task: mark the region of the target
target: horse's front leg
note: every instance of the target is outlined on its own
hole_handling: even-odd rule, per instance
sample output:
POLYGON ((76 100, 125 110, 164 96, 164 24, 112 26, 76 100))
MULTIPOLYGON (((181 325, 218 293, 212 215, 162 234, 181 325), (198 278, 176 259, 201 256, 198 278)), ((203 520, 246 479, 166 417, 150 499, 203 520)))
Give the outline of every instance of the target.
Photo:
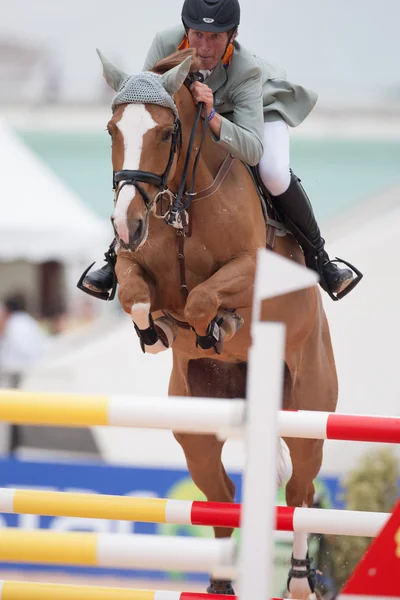
POLYGON ((152 290, 145 278, 141 267, 132 259, 122 256, 118 256, 116 266, 116 273, 119 285, 118 295, 120 304, 125 312, 131 317, 143 351, 152 354, 156 354, 171 347, 177 333, 177 326, 165 317, 160 317, 153 321, 151 310, 152 290))
POLYGON ((253 292, 256 261, 254 256, 248 255, 243 255, 231 260, 220 268, 217 272, 204 282, 195 287, 189 294, 185 308, 185 319, 194 328, 197 338, 197 345, 204 349, 214 348, 220 354, 224 342, 229 341, 243 324, 243 319, 233 311, 238 307, 248 307, 252 305, 253 292))

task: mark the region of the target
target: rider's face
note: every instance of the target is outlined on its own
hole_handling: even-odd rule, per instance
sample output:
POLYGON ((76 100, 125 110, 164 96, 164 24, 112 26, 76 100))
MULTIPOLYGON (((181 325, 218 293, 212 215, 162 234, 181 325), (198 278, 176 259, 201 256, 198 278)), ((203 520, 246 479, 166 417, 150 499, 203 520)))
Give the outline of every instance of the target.
POLYGON ((195 49, 201 61, 200 70, 213 70, 224 55, 229 38, 229 33, 227 32, 216 33, 200 31, 189 28, 188 37, 189 46, 195 49))

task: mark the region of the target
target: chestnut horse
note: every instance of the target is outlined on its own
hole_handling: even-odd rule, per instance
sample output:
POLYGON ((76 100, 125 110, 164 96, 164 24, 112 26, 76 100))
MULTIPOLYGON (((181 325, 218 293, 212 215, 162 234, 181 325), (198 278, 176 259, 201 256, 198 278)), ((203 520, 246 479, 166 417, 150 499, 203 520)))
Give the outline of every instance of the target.
MULTIPOLYGON (((118 92, 113 104, 113 114, 107 128, 112 138, 112 158, 115 187, 115 205, 112 217, 118 248, 116 268, 121 306, 133 321, 144 351, 152 354, 172 348, 173 364, 169 387, 169 395, 228 398, 245 397, 247 355, 250 342, 251 312, 257 250, 266 246, 266 227, 259 196, 247 167, 238 160, 233 160, 204 127, 190 93, 184 84, 190 72, 197 70, 196 59, 191 49, 172 55, 155 65, 153 72, 128 77, 101 56, 106 80, 118 92), (146 88, 153 83, 157 88, 146 95, 146 88), (178 196, 183 188, 194 193, 178 196), (194 186, 191 190, 193 169, 195 170, 194 186)), ((284 409, 335 411, 337 399, 337 378, 329 330, 318 287, 314 287, 264 301, 262 308, 262 320, 285 322, 287 330, 285 360, 284 409)), ((183 449, 192 479, 209 501, 234 502, 235 488, 221 461, 222 443, 214 435, 174 434, 183 449)), ((312 506, 314 493, 313 481, 321 468, 323 443, 319 440, 287 439, 292 465, 292 475, 286 486, 287 505, 295 507, 312 506)), ((306 533, 295 533, 289 592, 295 599, 313 598, 313 573, 309 568, 306 533)), ((291 234, 275 238, 274 252, 304 265, 303 252, 291 234)), ((231 536, 232 530, 217 527, 216 537, 231 536)), ((264 392, 268 402, 268 384, 266 380, 264 392)))

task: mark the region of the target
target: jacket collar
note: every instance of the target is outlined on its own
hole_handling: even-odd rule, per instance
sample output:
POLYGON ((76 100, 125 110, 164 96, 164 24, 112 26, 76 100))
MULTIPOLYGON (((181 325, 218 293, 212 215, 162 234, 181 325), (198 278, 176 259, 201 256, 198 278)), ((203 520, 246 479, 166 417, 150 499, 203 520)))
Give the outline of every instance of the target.
POLYGON ((207 79, 206 79, 205 83, 211 88, 214 94, 218 89, 224 85, 227 79, 227 71, 224 67, 221 60, 207 79))

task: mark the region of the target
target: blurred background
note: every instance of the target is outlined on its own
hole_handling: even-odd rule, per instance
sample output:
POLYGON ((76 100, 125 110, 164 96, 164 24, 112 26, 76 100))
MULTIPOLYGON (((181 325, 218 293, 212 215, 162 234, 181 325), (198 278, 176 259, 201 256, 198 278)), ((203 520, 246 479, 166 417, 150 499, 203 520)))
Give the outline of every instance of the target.
MULTIPOLYGON (((8 377, 6 348, 0 355, 1 385, 35 390, 166 395, 171 355, 143 356, 129 319, 123 315, 116 300, 108 304, 77 291, 76 283, 82 271, 95 260, 98 267, 112 237, 109 219, 112 209, 110 143, 105 127, 109 118, 112 93, 103 80, 96 47, 127 72, 139 71, 155 32, 180 22, 181 1, 97 0, 0 0, 0 300, 3 305, 0 322, 3 341, 10 300, 24 308, 24 337, 30 345, 29 361, 18 368, 17 377, 8 377)), ((311 199, 330 253, 354 263, 364 274, 364 280, 352 294, 338 304, 323 296, 331 328, 340 381, 339 412, 398 416, 400 393, 398 370, 400 328, 399 307, 400 195, 400 43, 398 34, 399 0, 268 0, 243 0, 239 41, 254 52, 286 68, 288 78, 320 93, 316 109, 298 129, 292 129, 292 169, 300 176, 311 199)), ((201 496, 188 478, 181 451, 168 432, 89 429, 11 428, 2 423, 1 441, 0 485, 194 499, 201 496)), ((369 448, 364 444, 328 441, 318 485, 319 495, 328 506, 343 506, 342 481, 369 448)), ((172 533, 163 526, 23 516, 3 515, 2 525, 158 533, 172 533)), ((47 576, 56 581, 94 577, 122 585, 132 577, 148 579, 149 574, 100 570, 68 569, 51 574, 47 568, 47 576)), ((242 444, 233 441, 226 443, 225 462, 239 488, 244 460, 242 444)), ((204 589, 204 583, 180 573, 153 573, 150 577, 163 579, 161 587, 204 589)), ((286 575, 289 547, 280 539, 277 556, 276 594, 281 595, 286 575)), ((211 535, 200 528, 179 528, 184 535, 211 535)), ((11 576, 32 579, 37 575, 21 570, 11 576)))

